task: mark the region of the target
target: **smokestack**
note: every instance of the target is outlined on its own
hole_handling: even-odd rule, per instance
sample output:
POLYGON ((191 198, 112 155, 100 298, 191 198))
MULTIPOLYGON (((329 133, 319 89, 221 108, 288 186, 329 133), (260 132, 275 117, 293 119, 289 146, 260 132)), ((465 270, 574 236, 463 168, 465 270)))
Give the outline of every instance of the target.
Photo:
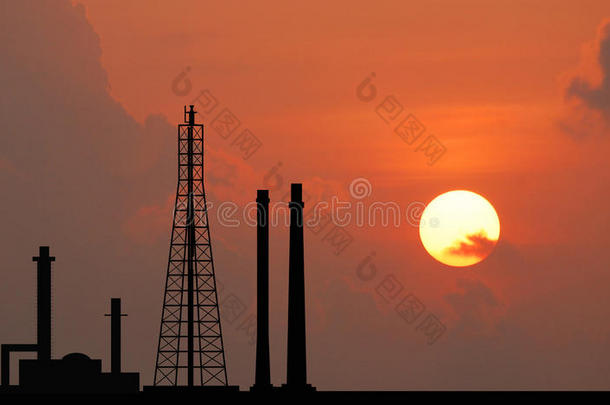
POLYGON ((256 364, 255 383, 252 389, 271 389, 270 374, 269 326, 269 200, 269 190, 257 190, 257 299, 257 329, 256 352, 256 364))
POLYGON ((121 313, 121 298, 111 298, 111 313, 104 316, 111 316, 111 373, 116 374, 121 373, 121 317, 127 315, 121 313))
POLYGON ((31 258, 37 263, 37 327, 38 361, 49 361, 51 358, 51 262, 55 261, 55 257, 49 256, 49 246, 39 246, 39 256, 31 258))
POLYGON ((303 214, 302 184, 291 184, 290 221, 289 281, 288 325, 287 378, 286 388, 301 390, 312 388, 307 384, 306 355, 305 299, 304 266, 303 214))

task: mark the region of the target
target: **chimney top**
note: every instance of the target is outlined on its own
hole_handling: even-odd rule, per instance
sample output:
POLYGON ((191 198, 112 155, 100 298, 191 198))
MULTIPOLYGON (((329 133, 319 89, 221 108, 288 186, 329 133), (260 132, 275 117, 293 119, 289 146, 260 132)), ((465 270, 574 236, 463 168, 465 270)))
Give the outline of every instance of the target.
POLYGON ((266 203, 264 202, 268 203, 269 201, 269 190, 257 190, 257 202, 266 203))
POLYGON ((291 186, 291 200, 294 202, 302 202, 302 184, 300 183, 292 183, 291 186))

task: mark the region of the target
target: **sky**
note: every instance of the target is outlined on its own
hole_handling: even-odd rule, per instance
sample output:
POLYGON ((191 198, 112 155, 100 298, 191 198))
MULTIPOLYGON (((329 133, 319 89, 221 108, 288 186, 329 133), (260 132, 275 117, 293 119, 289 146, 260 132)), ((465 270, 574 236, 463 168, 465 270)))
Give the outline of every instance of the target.
MULTIPOLYGON (((610 91, 610 4, 605 1, 434 1, 420 2, 311 1, 298 5, 279 1, 237 2, 111 0, 29 1, 0 3, 0 187, 2 191, 0 247, 0 343, 31 343, 35 337, 35 267, 31 260, 40 245, 49 245, 57 259, 53 268, 53 353, 57 358, 74 351, 109 360, 108 313, 109 297, 121 297, 128 317, 124 319, 124 368, 140 372, 143 385, 152 384, 176 180, 176 125, 182 122, 183 105, 195 104, 206 127, 206 191, 212 207, 211 228, 220 299, 237 299, 245 309, 235 319, 222 315, 229 381, 246 389, 253 383, 255 346, 245 321, 255 313, 255 229, 244 223, 231 227, 216 214, 224 201, 244 207, 261 187, 270 189, 272 201, 286 201, 290 182, 301 182, 310 202, 336 197, 353 205, 395 202, 401 210, 400 226, 348 224, 349 245, 337 247, 324 231, 305 230, 309 380, 320 389, 610 389, 610 292, 608 214, 610 91), (440 194, 458 188, 480 193, 494 205, 501 222, 500 240, 489 257, 473 267, 452 268, 435 261, 422 247, 417 226, 406 218, 440 194), (424 130, 416 142, 408 142, 394 130, 404 117, 413 117, 424 130), (220 111, 228 111, 241 125, 228 134, 215 129, 214 120, 220 111), (431 315, 446 331, 432 343, 418 324, 431 315), (423 309, 420 319, 406 319, 397 308, 403 300, 416 300, 423 309), (418 145, 431 135, 445 152, 433 162, 418 145), (236 140, 246 128, 261 145, 251 154, 236 140), (365 184, 366 194, 354 195, 354 183, 365 184), (215 109, 207 113, 204 100, 214 100, 215 109)), ((274 385, 285 382, 288 252, 288 230, 282 225, 271 228, 271 372, 274 385)))

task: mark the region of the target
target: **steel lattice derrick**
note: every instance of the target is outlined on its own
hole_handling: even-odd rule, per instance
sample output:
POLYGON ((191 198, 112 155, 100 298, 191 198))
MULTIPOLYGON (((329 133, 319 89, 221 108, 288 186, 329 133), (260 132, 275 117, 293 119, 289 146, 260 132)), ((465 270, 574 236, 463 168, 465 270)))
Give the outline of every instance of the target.
POLYGON ((189 112, 185 111, 185 124, 178 125, 178 178, 161 321, 154 380, 154 385, 228 385, 219 309, 204 183, 204 129, 202 124, 195 124, 193 105, 189 112))

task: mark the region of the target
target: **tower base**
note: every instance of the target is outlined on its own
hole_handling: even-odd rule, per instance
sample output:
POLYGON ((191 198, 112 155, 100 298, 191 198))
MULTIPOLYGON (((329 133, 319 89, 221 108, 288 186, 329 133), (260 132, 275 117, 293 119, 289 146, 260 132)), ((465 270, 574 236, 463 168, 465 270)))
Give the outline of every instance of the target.
POLYGON ((143 393, 156 394, 172 394, 178 392, 195 393, 226 392, 239 392, 239 386, 226 385, 228 386, 191 386, 193 387, 185 386, 143 386, 143 393))

